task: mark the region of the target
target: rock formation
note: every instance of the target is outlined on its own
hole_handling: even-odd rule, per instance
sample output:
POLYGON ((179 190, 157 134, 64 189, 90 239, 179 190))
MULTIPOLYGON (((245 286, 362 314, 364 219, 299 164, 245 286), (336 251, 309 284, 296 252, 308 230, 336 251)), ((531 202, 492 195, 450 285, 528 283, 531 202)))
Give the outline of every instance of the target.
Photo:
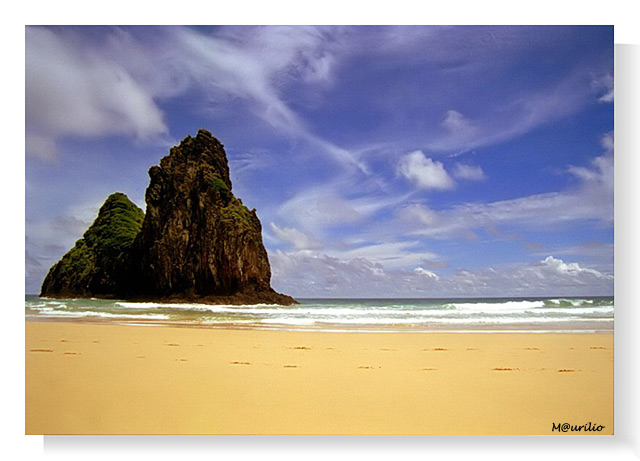
POLYGON ((110 297, 118 292, 122 263, 141 228, 145 214, 122 193, 114 193, 108 197, 100 209, 97 217, 94 222, 72 248, 49 271, 43 282, 41 296, 72 297, 110 297))
POLYGON ((138 300, 154 300, 244 304, 262 303, 295 304, 293 298, 275 292, 270 285, 271 272, 266 251, 262 242, 261 225, 254 209, 250 211, 233 194, 226 155, 222 144, 206 130, 200 130, 195 138, 188 136, 155 166, 149 169, 150 183, 146 191, 146 215, 128 200, 124 194, 114 194, 107 199, 94 223, 76 244, 49 272, 43 284, 41 295, 53 297, 113 297, 138 300))

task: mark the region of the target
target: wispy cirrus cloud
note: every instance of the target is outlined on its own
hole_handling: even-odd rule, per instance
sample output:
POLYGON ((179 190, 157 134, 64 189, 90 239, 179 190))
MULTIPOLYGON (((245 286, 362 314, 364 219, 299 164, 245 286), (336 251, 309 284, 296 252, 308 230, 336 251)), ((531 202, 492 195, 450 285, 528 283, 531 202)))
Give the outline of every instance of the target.
POLYGON ((120 28, 105 28, 101 40, 83 40, 78 31, 30 27, 27 31, 27 149, 30 154, 51 159, 56 155, 56 142, 66 136, 91 137, 113 135, 133 136, 143 140, 169 133, 163 111, 157 102, 197 89, 208 95, 210 104, 214 107, 234 99, 243 101, 247 110, 283 133, 301 138, 345 165, 363 168, 349 151, 314 133, 305 121, 289 106, 281 89, 297 81, 321 88, 331 84, 335 59, 332 53, 330 35, 340 35, 341 28, 299 27, 227 27, 209 34, 186 27, 169 27, 154 29, 154 41, 149 40, 148 29, 136 28, 125 31, 120 28))
POLYGON ((310 250, 319 248, 319 243, 313 238, 309 236, 297 229, 286 227, 281 228, 272 222, 270 226, 276 238, 289 244, 296 250, 310 250))
POLYGON ((596 93, 599 102, 604 103, 612 103, 614 100, 614 79, 612 73, 607 73, 593 79, 591 83, 593 89, 596 93))
POLYGON ((127 135, 142 139, 166 134, 168 130, 163 114, 155 102, 153 95, 140 81, 136 80, 126 65, 89 46, 72 31, 60 31, 37 27, 27 27, 26 32, 26 118, 27 132, 26 143, 27 153, 50 161, 56 157, 56 141, 65 136, 93 137, 111 135, 127 135))
POLYGON ((308 187, 282 203, 275 212, 281 220, 291 223, 302 229, 313 229, 321 232, 326 229, 336 226, 347 226, 365 222, 380 212, 397 206, 405 201, 411 194, 388 194, 381 192, 377 184, 367 183, 361 180, 347 176, 313 187, 308 187))
POLYGON ((386 269, 395 269, 424 264, 429 261, 438 260, 438 255, 421 247, 418 241, 399 241, 395 242, 379 242, 371 244, 364 244, 356 245, 352 248, 340 249, 325 249, 326 253, 330 256, 344 260, 365 259, 374 263, 381 265, 386 269))
POLYGON ((485 175, 481 167, 476 165, 471 165, 460 163, 456 163, 454 167, 453 174, 454 177, 464 180, 479 181, 486 179, 485 175))
MULTIPOLYGON (((309 111, 292 102, 287 93, 293 89, 309 98, 311 94, 323 94, 326 101, 337 82, 350 85, 347 75, 350 60, 384 58, 374 70, 382 80, 397 60, 433 66, 435 93, 426 86, 427 98, 423 81, 408 81, 401 87, 378 87, 375 100, 388 100, 400 117, 411 117, 424 128, 419 130, 410 122, 405 133, 392 123, 388 128, 378 126, 372 144, 389 141, 393 132, 408 143, 401 147, 395 138, 396 149, 421 148, 436 152, 450 152, 493 144, 517 137, 547 122, 565 117, 583 106, 590 97, 593 85, 608 86, 607 76, 585 80, 586 73, 579 69, 560 81, 538 89, 516 91, 507 87, 490 101, 470 85, 449 86, 462 77, 487 80, 487 72, 506 71, 521 50, 531 45, 534 34, 539 47, 549 46, 557 32, 552 27, 542 39, 536 29, 428 27, 240 27, 226 26, 207 31, 186 27, 140 28, 104 28, 101 38, 86 41, 78 31, 33 27, 27 28, 27 103, 29 152, 52 158, 57 140, 65 136, 127 135, 143 139, 168 133, 161 102, 194 90, 207 96, 201 104, 223 112, 240 101, 251 114, 282 133, 305 141, 315 150, 336 160, 345 168, 371 173, 358 152, 367 148, 354 139, 339 143, 317 126, 309 111), (475 107, 473 118, 463 109, 444 106, 461 91, 466 107, 475 107), (434 109, 415 112, 414 103, 430 103, 434 109), (478 114, 478 103, 485 107, 478 114)), ((370 88, 363 82, 350 89, 349 97, 366 110, 371 107, 370 88)))
POLYGON ((435 152, 449 152, 473 149, 502 143, 523 135, 541 126, 567 117, 577 112, 592 100, 592 93, 588 71, 578 70, 564 79, 539 89, 507 93, 492 102, 488 102, 481 114, 472 121, 457 111, 451 110, 447 111, 440 132, 435 131, 423 139, 424 146, 435 152))
POLYGON ((479 129, 473 122, 469 120, 461 113, 455 110, 448 110, 441 125, 443 127, 449 132, 451 136, 461 141, 467 140, 471 140, 478 137, 480 134, 479 129))
POLYGON ((305 119, 288 104, 284 89, 295 83, 306 84, 306 92, 313 92, 313 88, 324 89, 331 86, 334 77, 333 70, 338 59, 336 55, 340 45, 338 39, 344 33, 342 28, 272 26, 274 27, 224 27, 220 33, 206 34, 187 28, 173 28, 169 30, 176 43, 171 59, 183 64, 190 78, 214 100, 222 98, 237 98, 243 101, 250 112, 282 133, 301 139, 333 158, 346 168, 365 169, 353 153, 316 133, 305 119))

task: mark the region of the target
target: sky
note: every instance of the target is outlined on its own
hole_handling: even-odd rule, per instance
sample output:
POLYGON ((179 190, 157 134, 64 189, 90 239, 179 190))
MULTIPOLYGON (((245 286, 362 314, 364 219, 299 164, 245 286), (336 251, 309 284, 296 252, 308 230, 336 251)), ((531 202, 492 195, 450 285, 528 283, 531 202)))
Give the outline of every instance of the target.
POLYGON ((144 192, 149 181, 147 171, 185 137, 204 127, 225 144, 235 195, 258 213, 272 269, 272 287, 295 297, 470 297, 613 295, 613 153, 614 149, 613 26, 488 26, 166 27, 31 27, 26 27, 25 293, 38 293, 47 270, 81 237, 109 193, 121 190, 144 210, 144 192))

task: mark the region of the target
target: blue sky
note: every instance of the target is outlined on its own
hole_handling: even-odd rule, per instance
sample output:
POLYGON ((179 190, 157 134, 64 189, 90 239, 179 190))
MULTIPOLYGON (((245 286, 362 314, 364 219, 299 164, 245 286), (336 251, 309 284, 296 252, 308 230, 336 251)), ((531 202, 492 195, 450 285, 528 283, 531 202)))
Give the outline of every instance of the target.
POLYGON ((48 268, 68 250, 95 218, 99 206, 111 192, 122 191, 143 208, 148 169, 184 137, 206 127, 225 144, 235 193, 260 216, 276 289, 298 297, 584 296, 613 294, 613 26, 477 27, 367 26, 349 27, 84 27, 26 27, 26 293, 37 293, 48 268))

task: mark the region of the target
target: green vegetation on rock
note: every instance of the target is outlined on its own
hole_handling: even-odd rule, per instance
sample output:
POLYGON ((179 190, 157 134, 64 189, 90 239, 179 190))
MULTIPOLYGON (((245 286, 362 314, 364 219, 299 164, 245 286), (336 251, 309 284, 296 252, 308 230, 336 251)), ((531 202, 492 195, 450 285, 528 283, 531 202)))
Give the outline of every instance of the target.
POLYGON ((220 195, 225 202, 229 200, 232 195, 227 185, 221 178, 217 176, 213 176, 209 181, 209 183, 213 190, 220 194, 220 195))
POLYGON ((217 191, 222 191, 229 192, 229 189, 222 179, 217 176, 214 176, 210 181, 211 186, 217 191))
POLYGON ((220 209, 220 220, 228 224, 232 225, 240 231, 249 231, 256 228, 256 222, 255 215, 237 198, 233 197, 226 207, 220 209))
POLYGON ((97 249, 102 252, 107 252, 112 254, 117 254, 130 246, 141 229, 144 218, 144 212, 129 200, 125 194, 117 192, 109 196, 101 208, 97 218, 92 225, 85 233, 83 237, 86 241, 88 247, 97 249))
POLYGON ((144 217, 143 211, 130 201, 124 193, 115 193, 110 195, 102 206, 95 221, 75 244, 49 272, 43 283, 42 295, 78 295, 88 293, 108 293, 114 286, 113 274, 108 272, 123 252, 130 248, 135 238, 140 231, 144 217))

